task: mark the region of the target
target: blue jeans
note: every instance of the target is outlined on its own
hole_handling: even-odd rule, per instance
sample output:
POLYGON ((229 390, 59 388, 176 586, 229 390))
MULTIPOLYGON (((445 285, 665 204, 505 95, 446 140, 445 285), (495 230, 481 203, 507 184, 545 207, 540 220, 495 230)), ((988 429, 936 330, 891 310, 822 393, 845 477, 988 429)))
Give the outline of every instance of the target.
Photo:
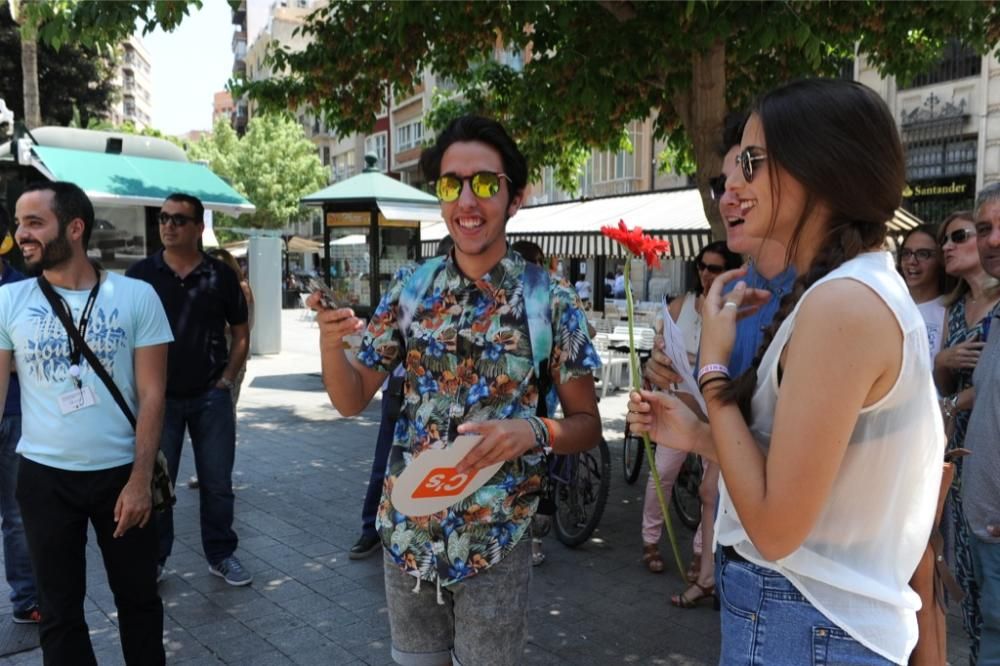
POLYGON ((3 548, 6 580, 11 589, 10 600, 16 613, 26 611, 37 605, 36 588, 20 509, 15 496, 19 456, 14 452, 21 435, 21 415, 5 415, 0 423, 0 515, 2 519, 3 548))
POLYGON ((971 546, 975 579, 980 592, 980 609, 982 620, 980 635, 978 665, 983 666, 1000 666, 1000 543, 984 541, 970 532, 971 546))
MULTIPOLYGON (((160 447, 167 459, 171 478, 176 482, 185 429, 190 435, 199 485, 200 505, 200 522, 203 551, 209 563, 214 565, 233 554, 237 548, 238 538, 232 527, 234 515, 234 496, 232 488, 232 475, 235 453, 235 425, 231 393, 228 389, 213 388, 198 397, 185 399, 167 398, 160 447)), ((170 555, 174 536, 172 507, 156 515, 159 538, 159 560, 162 564, 170 555)))
POLYGON ((375 526, 378 508, 380 503, 389 454, 392 446, 395 427, 397 422, 401 405, 401 397, 393 395, 388 390, 383 393, 381 408, 381 421, 370 476, 369 484, 367 488, 362 510, 363 531, 361 535, 374 538, 378 536, 375 526))
POLYGON ((717 590, 721 603, 722 651, 719 664, 726 666, 849 666, 892 666, 892 662, 878 655, 859 643, 821 613, 781 574, 745 561, 732 560, 720 553, 720 562, 716 572, 717 590))

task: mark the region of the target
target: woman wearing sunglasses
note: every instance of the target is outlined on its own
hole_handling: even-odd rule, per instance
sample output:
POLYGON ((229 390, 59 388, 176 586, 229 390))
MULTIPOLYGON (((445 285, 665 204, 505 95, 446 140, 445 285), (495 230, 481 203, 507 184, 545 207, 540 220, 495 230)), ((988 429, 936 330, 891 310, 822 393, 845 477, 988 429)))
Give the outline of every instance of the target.
MULTIPOLYGON (((701 313, 704 297, 717 277, 726 271, 739 267, 742 262, 740 256, 730 251, 725 242, 717 241, 703 247, 697 255, 694 264, 696 275, 694 290, 674 299, 670 304, 668 312, 683 334, 689 362, 693 365, 697 356, 701 332, 701 313)), ((660 573, 666 568, 658 546, 662 534, 663 516, 657 498, 655 483, 651 473, 646 484, 642 516, 643 562, 651 573, 660 573)), ((665 495, 669 496, 674 482, 686 458, 686 452, 665 446, 657 448, 655 458, 657 469, 665 495)), ((689 609, 704 598, 711 598, 711 588, 694 588, 672 598, 672 604, 689 609)), ((688 573, 689 582, 696 583, 700 565, 700 554, 697 549, 688 573)))
MULTIPOLYGON (((957 286, 944 300, 947 310, 945 339, 942 350, 935 356, 934 377, 941 395, 942 410, 949 434, 948 450, 962 449, 975 396, 972 375, 987 337, 990 319, 1000 310, 1000 286, 983 270, 976 244, 974 219, 971 211, 958 211, 950 215, 942 224, 938 240, 943 250, 945 271, 958 280, 957 286)), ((974 580, 969 537, 961 500, 962 458, 955 460, 955 477, 949 492, 942 519, 941 531, 945 539, 945 553, 959 583, 966 592, 962 605, 963 624, 972 641, 971 650, 974 655, 978 647, 978 589, 974 580)))
POLYGON ((738 171, 726 183, 739 196, 747 234, 783 243, 798 276, 791 293, 785 296, 750 371, 731 379, 726 366, 741 311, 760 302, 762 294, 739 283, 727 294, 722 288, 744 274, 739 270, 717 278, 704 301, 698 380, 708 407, 707 429, 676 397, 648 392, 632 395, 628 420, 637 431, 647 431, 658 441, 683 442, 721 465, 717 588, 722 607, 722 664, 905 664, 917 640, 918 595, 907 584, 925 550, 934 517, 944 444, 923 321, 888 253, 880 250, 889 220, 900 202, 906 170, 894 118, 877 94, 854 81, 806 80, 779 87, 759 100, 743 133, 738 171))
POLYGON ((898 255, 898 269, 908 287, 910 294, 921 313, 927 326, 930 351, 932 360, 942 348, 944 338, 946 309, 944 295, 950 288, 954 281, 944 270, 943 259, 938 238, 937 228, 933 225, 921 225, 908 231, 904 236, 898 255))

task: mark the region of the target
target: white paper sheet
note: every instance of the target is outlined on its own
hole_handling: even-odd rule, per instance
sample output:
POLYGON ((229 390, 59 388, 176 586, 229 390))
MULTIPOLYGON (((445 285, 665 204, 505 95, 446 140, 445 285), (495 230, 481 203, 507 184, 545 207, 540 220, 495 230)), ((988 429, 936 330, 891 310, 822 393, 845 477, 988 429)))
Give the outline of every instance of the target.
POLYGON ((670 359, 675 370, 682 378, 681 384, 675 389, 679 392, 685 392, 690 394, 698 404, 703 414, 707 414, 707 409, 697 384, 695 374, 689 363, 683 335, 681 331, 674 322, 668 311, 666 303, 663 305, 663 334, 665 345, 665 353, 670 359))

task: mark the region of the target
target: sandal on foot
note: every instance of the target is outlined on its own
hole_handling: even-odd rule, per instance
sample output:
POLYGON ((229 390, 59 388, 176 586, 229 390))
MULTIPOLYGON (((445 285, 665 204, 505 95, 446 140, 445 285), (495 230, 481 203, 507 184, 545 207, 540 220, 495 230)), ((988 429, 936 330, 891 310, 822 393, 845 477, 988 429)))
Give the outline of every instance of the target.
POLYGON ((662 573, 665 567, 664 562, 660 554, 656 544, 645 544, 643 550, 642 562, 645 563, 648 569, 652 573, 662 573))
POLYGON ((671 604, 676 607, 684 609, 691 609, 696 607, 704 600, 713 600, 714 604, 715 594, 715 585, 703 586, 695 582, 681 594, 671 596, 671 604))

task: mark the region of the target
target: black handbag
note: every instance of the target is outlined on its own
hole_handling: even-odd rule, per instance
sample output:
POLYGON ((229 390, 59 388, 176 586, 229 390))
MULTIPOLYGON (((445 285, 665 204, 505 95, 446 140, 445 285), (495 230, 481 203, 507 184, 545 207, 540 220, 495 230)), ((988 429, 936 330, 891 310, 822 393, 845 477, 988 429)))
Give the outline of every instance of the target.
MULTIPOLYGON (((91 367, 105 385, 134 430, 136 426, 136 417, 108 372, 73 323, 68 312, 63 307, 52 287, 43 275, 38 280, 39 287, 71 338, 91 367)), ((162 451, 158 450, 154 463, 151 482, 152 506, 155 511, 163 511, 176 504, 176 497, 170 475, 167 461, 162 451)), ((97 273, 98 283, 100 280, 100 273, 98 269, 97 273)))

